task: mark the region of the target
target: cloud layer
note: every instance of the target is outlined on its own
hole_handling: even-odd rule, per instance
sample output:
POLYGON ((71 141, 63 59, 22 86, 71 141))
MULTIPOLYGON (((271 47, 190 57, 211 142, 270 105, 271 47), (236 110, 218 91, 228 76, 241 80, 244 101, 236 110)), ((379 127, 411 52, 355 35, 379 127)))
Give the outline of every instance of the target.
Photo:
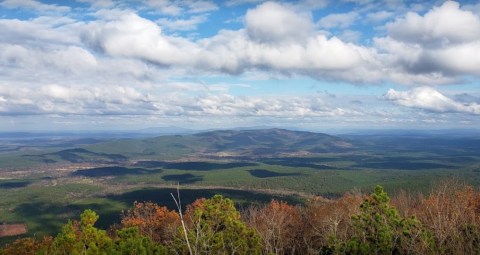
MULTIPOLYGON (((223 29, 213 36, 194 40, 173 34, 165 34, 165 29, 191 29, 206 20, 206 16, 194 16, 190 19, 171 19, 163 18, 156 21, 144 18, 132 10, 126 9, 109 18, 102 9, 103 18, 87 22, 67 18, 55 21, 53 17, 44 16, 31 20, 1 19, 0 24, 2 31, 2 40, 6 47, 19 46, 35 50, 42 53, 51 49, 60 50, 74 46, 96 57, 125 57, 153 63, 166 67, 232 74, 237 74, 253 70, 265 70, 292 75, 305 75, 320 80, 332 79, 354 83, 374 83, 391 82, 413 85, 427 85, 456 82, 464 75, 480 76, 480 18, 471 11, 461 10, 459 3, 447 1, 443 5, 434 7, 422 16, 414 12, 409 12, 386 25, 387 35, 382 37, 374 37, 374 47, 346 42, 334 36, 328 36, 323 29, 347 28, 361 15, 357 12, 331 14, 314 21, 310 12, 293 8, 285 4, 266 2, 246 11, 243 28, 236 30, 223 29)), ((150 1, 149 5, 160 10, 174 8, 166 13, 176 14, 174 9, 198 12, 217 10, 217 6, 201 1, 187 2, 180 6, 170 4, 166 1, 150 1)), ((31 1, 18 6, 6 0, 3 5, 10 8, 30 6, 40 10, 49 9, 39 2, 31 1)), ((347 30, 342 35, 359 35, 355 31, 347 30)), ((375 16, 388 17, 383 12, 375 16)), ((62 7, 48 4, 53 9, 62 7)))
POLYGON ((442 93, 443 88, 459 84, 475 84, 480 78, 480 18, 477 5, 464 5, 457 2, 447 1, 438 5, 428 5, 422 2, 415 4, 400 1, 395 5, 367 1, 355 3, 354 7, 343 12, 331 11, 327 1, 230 1, 224 5, 216 2, 199 0, 179 1, 148 1, 130 4, 107 0, 101 1, 81 0, 78 5, 47 4, 39 1, 14 1, 4 0, 0 5, 4 14, 0 20, 0 116, 48 115, 151 116, 196 118, 201 117, 275 118, 282 119, 334 118, 338 121, 374 122, 424 117, 398 113, 398 109, 421 108, 430 119, 434 113, 480 115, 478 95, 469 91, 459 100, 462 91, 454 94, 442 93), (273 85, 276 79, 286 80, 297 78, 310 79, 333 88, 339 84, 346 84, 358 91, 360 87, 378 87, 384 90, 363 101, 360 95, 347 94, 344 98, 331 98, 317 94, 296 93, 294 83, 289 94, 277 94, 273 89, 269 96, 255 95, 255 87, 245 94, 237 94, 230 84, 218 90, 212 90, 217 84, 200 81, 221 76, 221 80, 240 79, 245 83, 255 75, 266 78, 273 85), (25 17, 16 16, 18 12, 26 12, 25 17), (408 85, 408 90, 397 89, 408 85))

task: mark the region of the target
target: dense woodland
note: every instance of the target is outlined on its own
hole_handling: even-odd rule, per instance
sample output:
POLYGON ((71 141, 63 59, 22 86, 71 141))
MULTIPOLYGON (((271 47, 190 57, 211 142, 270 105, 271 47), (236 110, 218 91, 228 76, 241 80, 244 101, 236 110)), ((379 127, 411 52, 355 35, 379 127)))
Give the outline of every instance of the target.
POLYGON ((264 206, 251 206, 240 211, 236 209, 232 200, 217 195, 209 199, 199 199, 182 210, 180 202, 178 206, 182 214, 151 202, 135 202, 131 209, 122 213, 121 222, 105 230, 94 227, 99 217, 93 210, 87 210, 82 213, 79 220, 68 221, 56 236, 34 237, 22 238, 6 245, 0 250, 0 254, 195 254, 480 254, 480 193, 470 186, 453 181, 440 182, 428 195, 399 192, 390 198, 381 186, 377 186, 370 195, 350 191, 334 201, 320 197, 310 200, 304 205, 290 205, 284 202, 273 200, 264 206))

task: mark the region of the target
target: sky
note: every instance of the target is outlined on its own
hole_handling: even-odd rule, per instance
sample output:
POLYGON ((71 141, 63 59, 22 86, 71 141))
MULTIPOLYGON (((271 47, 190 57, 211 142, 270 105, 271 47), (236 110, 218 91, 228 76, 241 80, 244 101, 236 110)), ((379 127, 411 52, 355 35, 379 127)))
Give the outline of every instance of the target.
POLYGON ((180 1, 168 0, 76 0, 66 1, 44 0, 0 0, 0 131, 69 130, 133 130, 151 127, 173 126, 196 129, 266 126, 275 127, 291 127, 310 130, 373 129, 478 129, 480 125, 480 1, 332 0, 269 1, 253 0, 227 0, 223 1, 191 0, 180 1))

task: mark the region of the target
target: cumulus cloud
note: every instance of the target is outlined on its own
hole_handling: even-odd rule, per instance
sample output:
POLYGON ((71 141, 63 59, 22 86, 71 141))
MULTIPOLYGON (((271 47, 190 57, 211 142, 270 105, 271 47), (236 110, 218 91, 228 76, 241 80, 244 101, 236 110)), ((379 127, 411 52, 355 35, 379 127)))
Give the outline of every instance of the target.
MULTIPOLYGON (((191 14, 172 17, 167 16, 154 20, 142 17, 145 13, 126 8, 91 12, 92 21, 75 20, 73 15, 66 17, 44 16, 27 20, 0 19, 0 114, 67 114, 182 116, 293 118, 326 118, 342 116, 348 117, 365 115, 392 119, 390 113, 366 111, 373 99, 362 100, 363 104, 343 104, 315 96, 235 96, 225 87, 203 91, 202 84, 169 85, 170 79, 187 76, 192 77, 235 75, 250 73, 258 73, 269 78, 274 77, 306 76, 321 80, 359 84, 390 82, 416 86, 454 83, 465 75, 480 76, 480 41, 477 33, 469 34, 478 24, 478 15, 461 8, 455 2, 447 2, 420 15, 408 14, 387 25, 388 36, 375 38, 372 45, 360 45, 357 40, 362 36, 358 31, 345 30, 336 36, 318 29, 309 10, 284 2, 265 2, 247 11, 244 20, 244 27, 235 30, 224 29, 212 36, 192 39, 165 31, 194 29, 199 22, 208 22, 208 12, 217 8, 205 1, 153 1, 149 3, 170 8, 170 15, 177 15, 175 8, 191 14), (465 33, 450 26, 463 26, 467 23, 471 24, 465 33), (448 18, 456 18, 455 22, 448 24, 442 21, 448 18), (356 111, 350 107, 362 108, 356 111)), ((479 115, 479 101, 448 97, 428 86, 408 91, 391 90, 384 96, 387 100, 402 106, 424 109, 429 113, 442 112, 460 112, 479 115)), ((325 28, 333 29, 346 27, 360 16, 352 12, 345 16, 328 16, 319 22, 325 28)), ((390 12, 381 12, 369 17, 376 20, 389 19, 390 12)))
MULTIPOLYGON (((374 60, 373 52, 363 47, 350 43, 346 43, 335 37, 328 38, 324 34, 308 33, 314 24, 305 16, 297 16, 298 24, 289 18, 294 12, 276 3, 268 2, 247 13, 245 29, 237 30, 223 30, 215 36, 196 41, 192 41, 181 37, 165 35, 157 24, 133 13, 124 14, 117 18, 106 22, 102 21, 95 21, 88 24, 82 37, 88 46, 112 56, 136 58, 155 63, 161 66, 186 68, 193 67, 198 71, 226 72, 230 74, 236 74, 251 70, 270 70, 290 75, 294 74, 313 75, 317 78, 353 78, 342 74, 356 68, 367 68, 374 60), (297 24, 289 28, 289 24, 297 24), (304 27, 304 31, 297 27, 304 27), (301 25, 306 22, 306 26, 301 25)), ((359 80, 366 79, 365 74, 354 78, 359 80)))
MULTIPOLYGON (((480 72, 480 60, 479 17, 471 12, 460 8, 458 3, 447 2, 426 12, 423 16, 412 12, 386 25, 389 36, 374 38, 373 47, 356 44, 362 35, 358 31, 346 30, 334 37, 316 30, 310 11, 282 2, 265 2, 247 11, 245 16, 243 29, 233 30, 221 30, 215 36, 194 40, 177 35, 166 34, 164 30, 188 30, 207 20, 207 14, 170 18, 160 18, 156 22, 143 17, 131 10, 123 9, 104 10, 95 13, 96 20, 84 22, 66 18, 42 17, 30 20, 1 19, 0 24, 2 35, 0 40, 15 52, 20 53, 14 46, 19 46, 29 51, 44 51, 61 60, 60 52, 67 54, 66 49, 83 60, 87 53, 98 58, 113 58, 139 60, 147 65, 154 64, 161 68, 184 69, 192 73, 221 72, 232 74, 261 70, 287 75, 306 75, 318 79, 329 80, 333 79, 357 83, 378 83, 389 81, 405 84, 439 84, 457 82, 462 75, 478 76, 480 72)), ((151 0, 148 4, 152 6, 174 6, 192 13, 213 11, 218 7, 207 1, 167 1, 151 0)), ((359 17, 355 11, 343 14, 334 14, 321 18, 317 23, 326 28, 344 28, 359 17)), ((369 15, 370 19, 387 19, 392 12, 382 11, 369 15)))
MULTIPOLYGON (((25 44, 43 42, 40 50, 51 53, 58 49, 69 48, 73 54, 87 53, 97 55, 97 62, 99 57, 139 60, 147 65, 154 64, 161 68, 184 69, 197 74, 204 72, 223 72, 231 74, 260 70, 287 75, 305 75, 324 80, 339 80, 361 84, 389 81, 405 84, 439 84, 457 82, 457 77, 467 74, 477 76, 480 71, 479 53, 480 42, 474 38, 478 33, 454 33, 463 29, 451 29, 451 25, 433 22, 452 16, 458 20, 454 25, 463 25, 466 21, 476 27, 479 19, 470 12, 462 10, 455 2, 447 2, 421 16, 400 18, 387 25, 389 36, 374 38, 373 47, 356 44, 361 36, 358 31, 346 30, 337 37, 316 31, 310 12, 277 2, 265 2, 246 12, 243 30, 221 30, 215 36, 194 40, 177 35, 165 34, 164 29, 177 30, 194 29, 197 24, 206 21, 206 14, 189 16, 189 18, 160 18, 156 22, 142 17, 133 11, 113 9, 114 16, 104 12, 97 12, 98 19, 86 23, 72 20, 55 21, 44 17, 32 20, 0 20, 0 27, 4 28, 1 39, 7 44, 17 44, 29 49, 25 44), (450 43, 433 46, 429 40, 412 41, 415 37, 404 34, 422 34, 426 38, 447 38, 450 43), (412 25, 419 21, 422 25, 420 29, 412 25)), ((323 18, 318 23, 326 27, 346 27, 359 16, 356 12, 334 14, 323 18)), ((180 8, 192 8, 209 4, 202 1, 188 1, 181 4, 180 8)), ((168 1, 153 1, 149 4, 167 5, 180 3, 168 1)), ((387 12, 375 16, 388 16, 387 12)))
POLYGON ((393 73, 392 77, 398 77, 392 80, 398 82, 404 80, 408 84, 428 85, 459 82, 459 78, 466 75, 480 76, 480 18, 475 14, 469 11, 460 9, 459 3, 448 1, 439 6, 433 8, 422 16, 416 13, 411 12, 402 18, 398 18, 393 22, 386 25, 389 36, 374 38, 375 47, 381 51, 385 64, 393 73))
POLYGON ((315 71, 319 79, 321 75, 330 76, 336 75, 334 71, 342 72, 353 69, 364 64, 368 64, 367 60, 370 54, 367 49, 351 44, 343 42, 335 37, 329 39, 323 35, 307 38, 305 43, 301 44, 297 43, 277 45, 265 44, 252 41, 244 33, 232 31, 226 31, 211 39, 203 41, 203 46, 206 50, 201 53, 199 60, 202 66, 210 66, 215 69, 224 70, 231 73, 237 73, 254 68, 265 69, 287 73, 304 73, 312 76, 315 71))
POLYGON ((309 14, 307 13, 296 13, 291 9, 274 2, 267 2, 258 6, 254 9, 248 10, 245 17, 245 22, 247 33, 252 40, 264 43, 272 43, 288 41, 299 41, 309 36, 313 31, 314 25, 309 14))
MULTIPOLYGON (((421 61, 425 61, 425 64, 432 66, 432 69, 444 71, 445 73, 454 75, 459 74, 463 74, 480 75, 480 40, 472 42, 460 44, 449 47, 446 47, 442 49, 434 49, 424 52, 421 61)), ((419 61, 420 65, 424 63, 419 61)))
POLYGON ((444 95, 438 91, 430 87, 420 87, 407 91, 398 91, 391 89, 384 95, 385 99, 389 100, 399 105, 436 112, 454 112, 461 113, 480 114, 480 104, 474 102, 468 103, 462 103, 454 100, 444 95))
POLYGON ((391 37, 397 40, 401 41, 431 45, 436 46, 441 46, 450 44, 470 42, 475 41, 480 39, 480 21, 479 17, 469 11, 461 10, 458 2, 448 1, 439 7, 435 7, 423 16, 413 12, 408 12, 404 18, 400 18, 386 26, 391 37))
POLYGON ((4 75, 3 80, 12 76, 11 79, 19 81, 31 78, 38 80, 43 73, 52 74, 47 77, 52 78, 56 75, 83 75, 87 72, 94 70, 97 66, 97 60, 91 53, 80 47, 76 46, 69 46, 47 50, 39 50, 34 48, 13 44, 4 44, 0 43, 0 64, 3 68, 4 75))
POLYGON ((84 31, 83 36, 84 40, 94 48, 99 49, 113 56, 126 57, 135 57, 154 62, 163 65, 182 64, 191 59, 192 53, 189 49, 194 49, 195 45, 187 40, 179 37, 170 37, 163 35, 159 26, 152 21, 141 17, 133 13, 128 13, 115 20, 106 22, 100 21, 91 22, 84 31))

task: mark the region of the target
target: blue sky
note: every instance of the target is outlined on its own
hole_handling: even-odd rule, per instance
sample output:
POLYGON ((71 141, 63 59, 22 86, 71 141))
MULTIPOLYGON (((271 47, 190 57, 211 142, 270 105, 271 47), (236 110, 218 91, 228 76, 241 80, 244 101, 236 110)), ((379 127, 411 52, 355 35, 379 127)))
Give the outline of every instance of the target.
POLYGON ((422 1, 318 0, 282 1, 241 0, 219 1, 195 0, 178 1, 166 0, 131 1, 91 0, 64 1, 4 0, 0 2, 0 124, 0 131, 49 130, 128 130, 164 126, 176 126, 196 129, 259 126, 294 127, 312 130, 355 129, 477 129, 480 125, 480 1, 422 1))

